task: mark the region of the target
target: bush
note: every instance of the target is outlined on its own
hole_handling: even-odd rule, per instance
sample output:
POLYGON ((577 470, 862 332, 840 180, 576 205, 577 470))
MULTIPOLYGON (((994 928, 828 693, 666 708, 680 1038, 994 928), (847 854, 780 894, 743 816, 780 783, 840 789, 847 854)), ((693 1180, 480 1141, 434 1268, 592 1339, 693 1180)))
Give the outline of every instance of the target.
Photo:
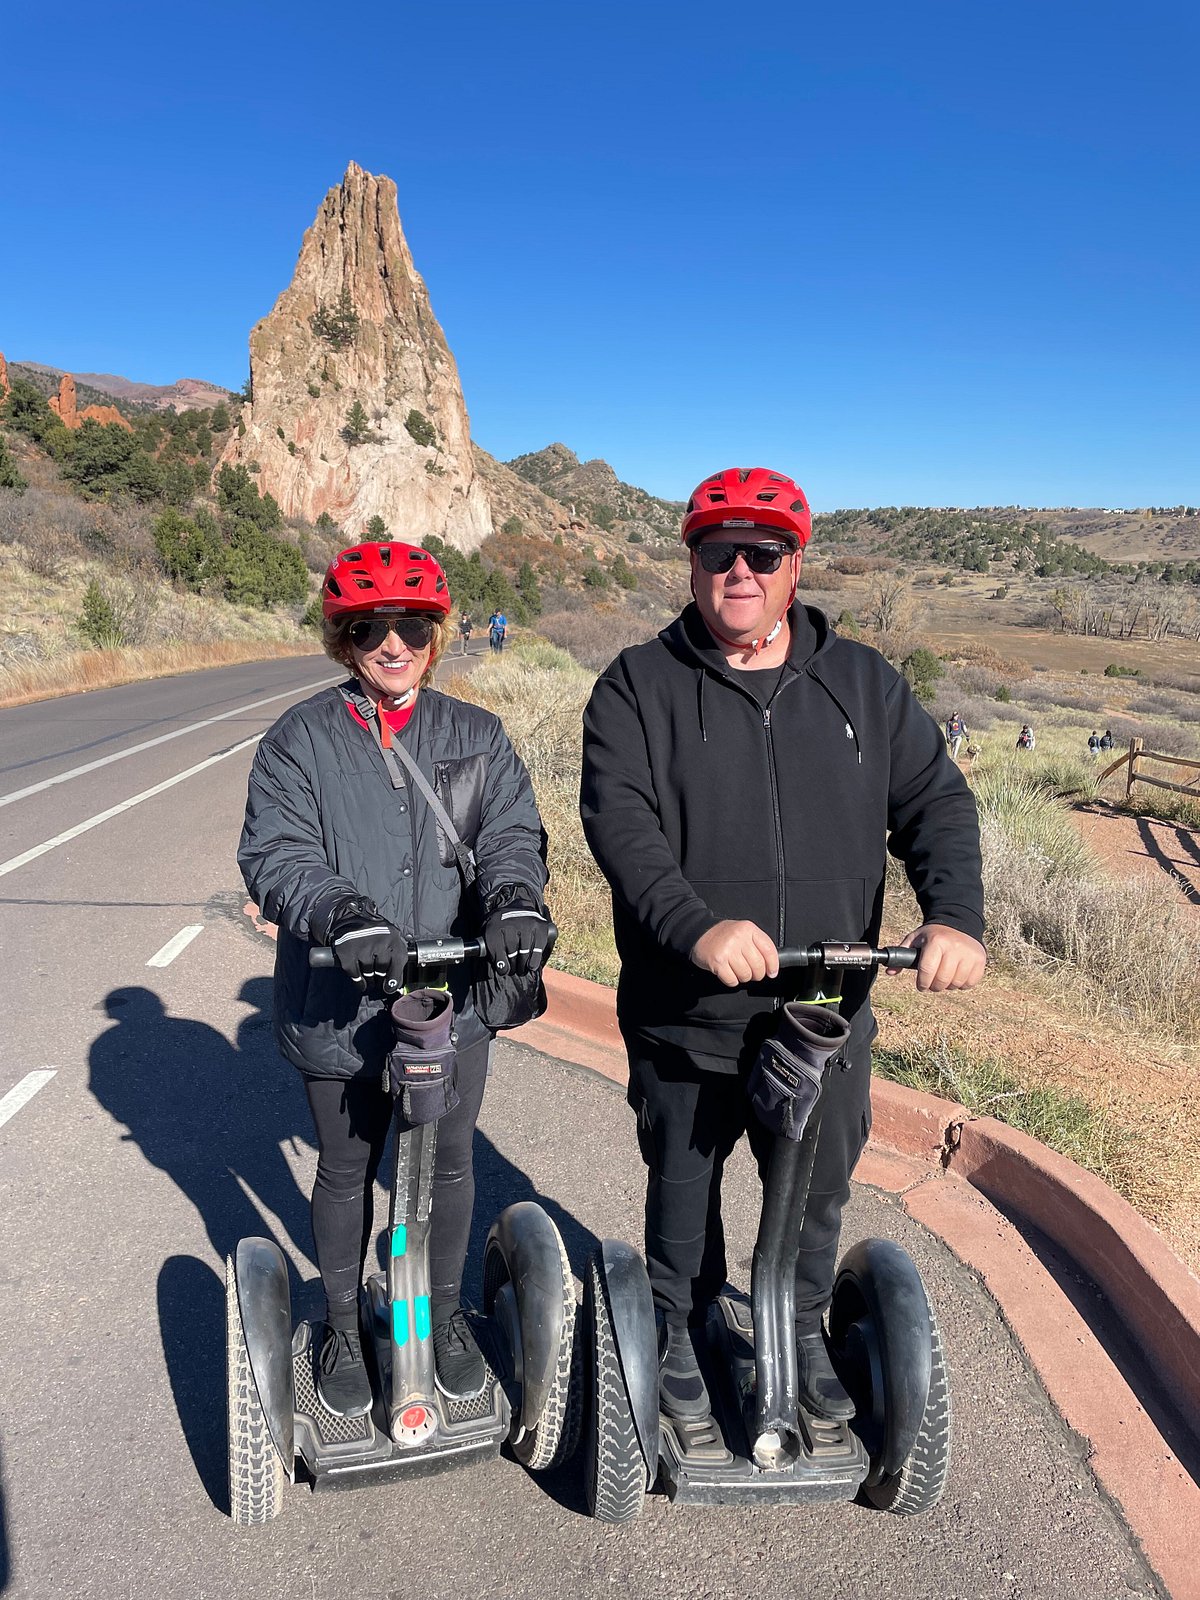
POLYGON ((191 592, 200 592, 224 576, 223 546, 217 528, 210 515, 203 514, 194 523, 172 508, 162 514, 153 525, 153 539, 164 572, 172 581, 180 583, 191 592))
POLYGON ((583 571, 582 578, 583 584, 588 588, 601 591, 606 590, 609 586, 609 577, 594 560, 586 565, 583 571))
POLYGON ((20 472, 15 461, 8 451, 4 435, 0 433, 0 489, 6 489, 21 493, 28 487, 27 481, 20 472))
POLYGON ((142 503, 162 497, 164 473, 158 462, 140 447, 132 434, 117 426, 106 426, 89 419, 71 437, 70 448, 63 461, 63 476, 87 497, 104 498, 125 492, 142 503))
POLYGON ((385 542, 388 538, 388 529, 381 516, 376 513, 368 522, 365 536, 368 541, 377 542, 385 542))
POLYGON ((627 542, 635 544, 639 544, 644 542, 644 537, 640 530, 635 528, 630 530, 627 536, 627 542))
POLYGON ((629 565, 621 553, 616 553, 610 564, 610 574, 620 588, 629 591, 637 590, 638 584, 637 575, 629 565))
POLYGON ((922 646, 909 653, 901 664, 901 670, 919 700, 926 703, 933 698, 937 681, 944 671, 940 658, 931 650, 922 646))
POLYGON ((102 589, 98 580, 93 579, 89 584, 84 597, 82 612, 77 624, 78 630, 84 639, 95 648, 106 649, 118 648, 127 642, 111 602, 102 589))
POLYGON ((419 446, 428 447, 437 443, 437 430, 424 414, 415 408, 410 410, 405 420, 404 426, 413 439, 419 446))
POLYGON ((506 519, 499 530, 502 535, 513 536, 518 536, 523 533, 524 525, 522 518, 514 514, 506 519))
POLYGON ((310 326, 314 334, 337 349, 347 348, 353 344, 357 336, 360 320, 353 307, 348 288, 344 287, 336 305, 332 307, 323 302, 318 303, 317 311, 310 317, 310 326))
POLYGON ((995 692, 994 698, 997 702, 1006 703, 1010 703, 1012 698, 1011 692, 1009 688, 1006 684, 1000 684, 995 692))
POLYGON ((1109 663, 1104 670, 1104 676, 1111 678, 1140 677, 1140 669, 1133 667, 1127 667, 1114 663, 1109 663))

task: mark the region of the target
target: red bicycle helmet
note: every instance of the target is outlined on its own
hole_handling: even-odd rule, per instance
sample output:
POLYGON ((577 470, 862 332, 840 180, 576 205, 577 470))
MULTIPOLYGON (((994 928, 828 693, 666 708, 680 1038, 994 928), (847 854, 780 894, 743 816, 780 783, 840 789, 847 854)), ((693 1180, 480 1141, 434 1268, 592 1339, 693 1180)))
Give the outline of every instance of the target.
POLYGON ((689 497, 681 531, 682 541, 689 546, 708 529, 757 527, 784 534, 796 549, 802 549, 811 538, 811 512, 804 491, 789 477, 762 467, 726 469, 704 480, 689 497))
POLYGON ((331 562, 322 585, 323 614, 327 618, 390 607, 410 611, 449 615, 451 599, 443 568, 427 550, 401 542, 365 542, 342 550, 331 562))

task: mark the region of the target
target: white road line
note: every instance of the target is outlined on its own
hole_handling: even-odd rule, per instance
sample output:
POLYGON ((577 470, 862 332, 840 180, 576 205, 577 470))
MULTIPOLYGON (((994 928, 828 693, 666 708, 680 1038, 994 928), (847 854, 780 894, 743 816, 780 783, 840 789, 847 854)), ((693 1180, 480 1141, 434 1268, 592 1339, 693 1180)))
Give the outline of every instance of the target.
POLYGON ((24 852, 0 864, 0 878, 88 831, 154 797, 230 756, 258 743, 264 735, 256 734, 235 745, 213 755, 166 780, 76 825, 51 839, 24 852))
POLYGON ((57 1069, 41 1069, 29 1073, 0 1099, 0 1127, 14 1116, 47 1083, 56 1075, 57 1069))
POLYGON ((145 964, 150 967, 167 967, 203 930, 203 925, 189 925, 175 935, 153 956, 145 964))
POLYGON ((164 743, 290 696, 305 693, 342 680, 341 677, 329 677, 310 685, 276 694, 239 706, 220 714, 177 729, 46 779, 0 797, 0 808, 164 743))

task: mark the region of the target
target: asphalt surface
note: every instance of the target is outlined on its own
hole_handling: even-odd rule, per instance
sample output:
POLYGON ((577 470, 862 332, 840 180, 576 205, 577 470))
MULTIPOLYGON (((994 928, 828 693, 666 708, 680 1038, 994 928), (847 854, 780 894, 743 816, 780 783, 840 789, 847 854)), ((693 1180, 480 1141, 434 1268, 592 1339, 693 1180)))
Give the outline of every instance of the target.
MULTIPOLYGON (((931 1516, 904 1520, 851 1505, 817 1510, 675 1509, 655 1495, 638 1524, 611 1530, 587 1519, 578 1464, 537 1478, 507 1457, 471 1472, 330 1496, 292 1488, 277 1523, 243 1531, 228 1522, 225 1483, 223 1255, 246 1233, 274 1235, 293 1265, 298 1313, 319 1306, 306 1203, 316 1157, 300 1080, 273 1053, 268 1016, 273 947, 249 925, 233 855, 253 746, 221 754, 262 733, 283 707, 335 674, 320 657, 223 669, 0 712, 0 926, 2 941, 0 1099, 20 1085, 29 1096, 0 1127, 0 1593, 22 1600, 118 1600, 149 1595, 194 1600, 250 1593, 313 1600, 359 1591, 381 1597, 583 1596, 876 1595, 902 1600, 1084 1596, 1096 1600, 1157 1592, 1133 1539, 1091 1478, 1079 1444, 1056 1417, 979 1283, 886 1195, 857 1188, 846 1218, 845 1243, 868 1233, 897 1238, 917 1259, 942 1326, 953 1382, 956 1458, 946 1498, 931 1516), (184 728, 180 735, 5 805, 5 796, 184 728), (19 858, 187 771, 192 774, 14 867, 19 858), (202 930, 168 960, 184 928, 202 930)), ((561 1228, 576 1274, 599 1237, 639 1239, 642 1178, 630 1114, 611 1083, 502 1042, 476 1137, 478 1192, 468 1283, 477 1291, 480 1248, 492 1214, 515 1198, 537 1196, 561 1228)), ((752 1167, 739 1158, 726 1179, 731 1276, 746 1287, 757 1207, 752 1167)))

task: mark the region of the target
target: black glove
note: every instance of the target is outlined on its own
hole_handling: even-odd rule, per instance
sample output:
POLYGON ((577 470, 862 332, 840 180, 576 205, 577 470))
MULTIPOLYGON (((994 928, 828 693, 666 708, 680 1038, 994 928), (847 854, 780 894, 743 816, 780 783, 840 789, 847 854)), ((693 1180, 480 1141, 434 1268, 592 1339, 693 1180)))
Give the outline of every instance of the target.
POLYGON ((483 925, 482 938, 492 965, 499 974, 510 972, 515 976, 536 973, 543 964, 553 946, 554 926, 545 912, 528 902, 513 901, 493 911, 483 925))
POLYGON ((385 989, 396 992, 403 986, 408 959, 407 939, 403 933, 379 914, 369 900, 355 899, 349 901, 330 918, 325 941, 331 948, 339 967, 359 988, 366 989, 368 982, 382 979, 385 989))

